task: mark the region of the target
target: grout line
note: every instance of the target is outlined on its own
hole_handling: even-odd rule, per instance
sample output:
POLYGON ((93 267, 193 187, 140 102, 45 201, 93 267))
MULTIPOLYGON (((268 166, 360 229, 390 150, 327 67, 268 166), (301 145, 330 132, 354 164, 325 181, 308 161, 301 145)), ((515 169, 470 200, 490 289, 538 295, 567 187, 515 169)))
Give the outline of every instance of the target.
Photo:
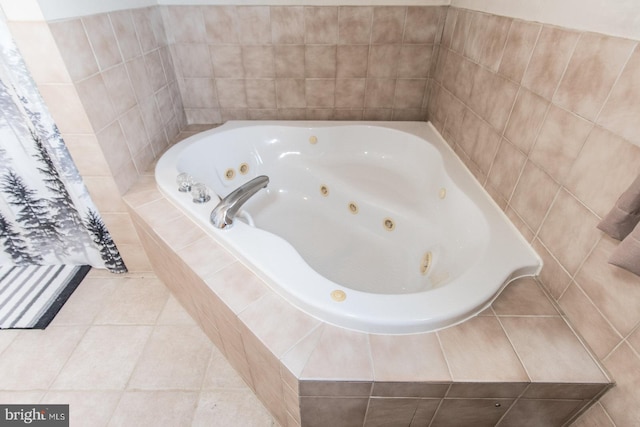
POLYGON ((506 329, 503 324, 500 316, 496 316, 497 320, 513 351, 521 365, 522 368, 526 375, 530 384, 533 381, 532 377, 523 361, 506 329))
POLYGON ((578 36, 572 48, 566 64, 562 72, 558 82, 556 85, 554 90, 550 97, 549 101, 554 104, 554 99, 563 81, 569 67, 574 56, 578 45, 582 39, 585 33, 584 31, 581 32, 579 32, 578 36))
MULTIPOLYGON (((454 382, 454 378, 449 361, 448 360, 445 350, 440 337, 440 331, 436 331, 435 334, 439 344, 441 352, 444 358, 445 362, 446 363, 448 372, 450 376, 450 381, 449 388, 451 388, 451 384, 454 382)), ((445 395, 445 397, 448 393, 448 389, 445 395)))
POLYGON ((601 105, 593 120, 594 124, 598 123, 600 116, 611 96, 622 75, 627 68, 635 52, 638 47, 638 43, 637 41, 631 49, 630 48, 630 53, 622 66, 607 95, 601 105))

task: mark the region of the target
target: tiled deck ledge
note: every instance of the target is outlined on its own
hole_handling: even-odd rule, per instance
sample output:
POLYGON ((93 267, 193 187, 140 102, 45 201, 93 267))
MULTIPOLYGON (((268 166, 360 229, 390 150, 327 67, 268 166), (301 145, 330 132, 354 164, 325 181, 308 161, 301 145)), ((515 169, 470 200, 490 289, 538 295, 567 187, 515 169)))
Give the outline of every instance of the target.
POLYGON ((432 425, 562 426, 571 421, 612 386, 609 378, 535 280, 523 279, 510 284, 489 309, 462 324, 436 332, 401 336, 359 333, 330 325, 304 313, 285 301, 166 199, 157 189, 152 176, 144 176, 125 197, 137 231, 156 273, 217 346, 282 426, 325 426, 432 425))

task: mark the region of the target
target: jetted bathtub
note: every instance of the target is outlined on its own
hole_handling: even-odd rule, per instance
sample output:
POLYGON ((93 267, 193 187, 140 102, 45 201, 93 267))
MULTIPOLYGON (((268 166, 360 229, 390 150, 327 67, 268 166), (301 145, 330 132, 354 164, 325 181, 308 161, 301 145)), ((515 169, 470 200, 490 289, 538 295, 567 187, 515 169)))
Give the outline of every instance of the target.
POLYGON ((285 122, 235 121, 188 138, 168 150, 158 162, 155 174, 160 190, 217 241, 266 282, 276 292, 306 313, 338 326, 371 333, 401 334, 431 331, 461 322, 485 309, 512 279, 540 273, 541 260, 429 122, 285 122), (268 176, 271 182, 245 202, 230 228, 218 229, 210 223, 210 214, 220 199, 260 174, 268 176), (193 203, 191 193, 177 191, 176 177, 184 172, 209 189, 213 198, 207 203, 193 203))

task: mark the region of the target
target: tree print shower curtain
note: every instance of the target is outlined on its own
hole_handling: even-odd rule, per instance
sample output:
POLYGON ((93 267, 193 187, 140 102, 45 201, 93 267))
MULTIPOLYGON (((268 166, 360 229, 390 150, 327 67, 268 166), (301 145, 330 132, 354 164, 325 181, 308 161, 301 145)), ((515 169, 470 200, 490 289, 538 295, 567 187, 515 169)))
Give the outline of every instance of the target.
POLYGON ((65 146, 62 138, 45 105, 12 39, 5 21, 0 16, 0 265, 54 265, 58 264, 85 265, 108 269, 116 273, 127 272, 126 267, 106 227, 97 211, 65 146))

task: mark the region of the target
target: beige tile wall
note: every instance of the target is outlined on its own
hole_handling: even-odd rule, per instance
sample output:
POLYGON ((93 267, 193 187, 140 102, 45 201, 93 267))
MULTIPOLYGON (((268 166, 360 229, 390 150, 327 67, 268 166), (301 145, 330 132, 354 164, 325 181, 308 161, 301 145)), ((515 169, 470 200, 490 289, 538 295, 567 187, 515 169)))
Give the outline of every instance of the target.
POLYGON ((637 41, 572 30, 449 7, 441 41, 439 59, 430 85, 429 118, 465 161, 476 176, 543 258, 545 265, 541 276, 545 285, 616 379, 618 385, 576 425, 637 425, 640 421, 640 394, 635 382, 640 374, 640 310, 640 278, 607 264, 607 259, 617 243, 596 229, 597 224, 640 170, 640 83, 640 48, 637 41))
POLYGON ((220 123, 230 119, 257 119, 424 120, 426 116, 427 96, 427 83, 446 11, 444 7, 251 6, 171 6, 163 9, 188 123, 220 123))
POLYGON ((159 8, 155 7, 113 12, 48 23, 49 27, 67 68, 99 144, 122 195, 140 174, 144 172, 177 135, 185 123, 180 94, 159 8))

